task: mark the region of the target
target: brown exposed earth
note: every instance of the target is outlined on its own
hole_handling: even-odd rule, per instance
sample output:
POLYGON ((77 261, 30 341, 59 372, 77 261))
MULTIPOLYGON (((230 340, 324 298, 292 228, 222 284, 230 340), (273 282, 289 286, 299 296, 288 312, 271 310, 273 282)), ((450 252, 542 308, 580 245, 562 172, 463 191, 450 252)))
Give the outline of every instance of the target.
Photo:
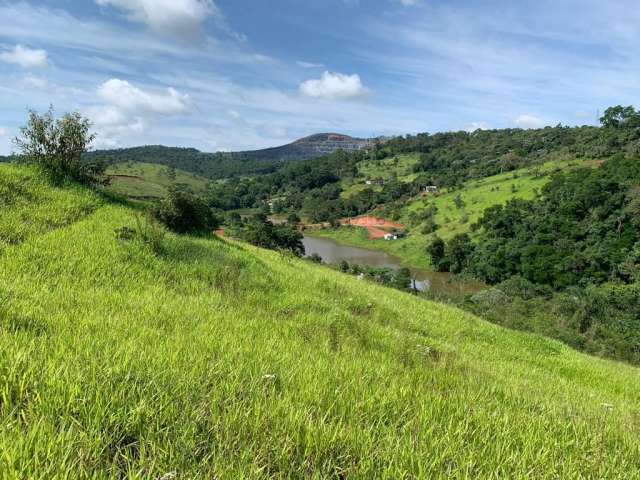
POLYGON ((384 235, 388 233, 392 230, 404 230, 404 225, 381 218, 372 216, 362 216, 359 217, 343 219, 339 222, 343 225, 354 226, 365 228, 368 232, 370 239, 377 239, 384 238, 384 235))

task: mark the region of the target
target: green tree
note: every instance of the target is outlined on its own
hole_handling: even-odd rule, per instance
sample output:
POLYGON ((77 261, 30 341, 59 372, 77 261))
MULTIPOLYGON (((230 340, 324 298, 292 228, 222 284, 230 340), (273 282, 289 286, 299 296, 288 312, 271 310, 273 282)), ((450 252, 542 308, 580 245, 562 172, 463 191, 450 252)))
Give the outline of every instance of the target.
POLYGON ((390 283, 391 286, 400 290, 406 290, 410 287, 412 278, 410 270, 407 268, 402 268, 395 273, 390 283))
POLYGON ((69 180, 91 185, 106 185, 108 181, 105 175, 105 165, 101 162, 91 162, 83 160, 83 156, 88 150, 96 135, 90 132, 91 122, 77 112, 65 114, 62 118, 55 119, 53 106, 48 111, 41 115, 34 111, 30 111, 27 124, 20 129, 20 135, 12 141, 20 153, 20 160, 37 165, 54 183, 59 184, 69 180))
POLYGON ((178 233, 182 233, 212 231, 218 227, 220 222, 206 203, 200 198, 192 193, 179 190, 174 187, 171 187, 167 196, 152 209, 152 216, 171 230, 178 233))
POLYGON ((301 221, 300 217, 295 213, 290 213, 287 218, 287 223, 289 223, 291 225, 297 226, 301 221))
POLYGON ((446 257, 449 263, 449 268, 452 273, 461 273, 467 266, 470 258, 474 250, 474 247, 468 234, 459 234, 453 237, 446 246, 446 257))
POLYGON ((599 119, 602 126, 606 128, 619 128, 626 127, 631 128, 640 126, 640 113, 636 111, 633 106, 628 106, 624 107, 619 105, 606 109, 603 116, 599 119))
POLYGON ((442 262, 445 256, 445 242, 439 237, 437 235, 427 247, 427 254, 430 256, 433 267, 441 271, 442 262))

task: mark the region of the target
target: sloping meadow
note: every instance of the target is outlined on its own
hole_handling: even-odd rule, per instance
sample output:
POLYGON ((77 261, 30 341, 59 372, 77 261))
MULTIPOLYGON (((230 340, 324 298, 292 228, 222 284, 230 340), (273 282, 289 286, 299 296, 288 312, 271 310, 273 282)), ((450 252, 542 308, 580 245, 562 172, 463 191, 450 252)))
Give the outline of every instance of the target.
MULTIPOLYGON (((0 471, 3 478, 589 478, 640 478, 639 371, 628 366, 581 355, 555 341, 502 329, 460 311, 365 282, 288 256, 218 239, 166 235, 158 251, 141 242, 118 238, 115 231, 124 226, 136 228, 135 211, 105 203, 83 190, 52 190, 34 200, 33 211, 41 211, 47 228, 35 221, 19 242, 7 242, 0 252, 0 471), (38 199, 59 196, 70 205, 59 217, 38 199)), ((0 168, 0 184, 16 173, 0 168)), ((11 204, 4 203, 3 214, 16 215, 11 204)))

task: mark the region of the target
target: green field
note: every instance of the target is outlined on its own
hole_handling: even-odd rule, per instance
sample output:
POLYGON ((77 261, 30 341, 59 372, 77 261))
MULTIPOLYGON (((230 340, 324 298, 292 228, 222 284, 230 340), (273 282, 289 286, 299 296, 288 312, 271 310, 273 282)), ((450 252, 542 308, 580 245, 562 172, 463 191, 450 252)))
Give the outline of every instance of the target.
POLYGON ((462 189, 449 192, 445 191, 438 195, 415 198, 403 205, 398 221, 407 226, 409 234, 406 238, 395 241, 370 240, 365 230, 358 228, 340 228, 308 231, 308 235, 331 238, 342 244, 383 250, 397 257, 408 267, 421 268, 430 268, 430 261, 426 252, 426 246, 436 234, 444 239, 448 239, 459 233, 468 232, 472 224, 478 220, 486 208, 498 204, 504 204, 512 198, 530 199, 548 182, 550 174, 555 171, 574 168, 585 163, 577 161, 552 161, 534 168, 528 168, 468 182, 462 189), (421 232, 422 226, 416 215, 434 204, 439 209, 434 219, 439 227, 433 234, 426 235, 421 232), (459 195, 464 204, 461 209, 456 206, 455 199, 459 195))
POLYGON ((349 197, 367 188, 371 188, 375 190, 380 190, 381 186, 371 185, 367 185, 365 181, 380 178, 387 181, 394 175, 399 181, 406 182, 411 182, 418 176, 413 172, 412 167, 419 161, 419 154, 405 154, 394 156, 379 160, 369 160, 359 163, 358 168, 358 175, 355 179, 343 180, 342 185, 343 191, 341 195, 344 197, 349 197))
POLYGON ((106 172, 111 178, 111 183, 109 190, 114 193, 134 199, 155 199, 164 197, 169 186, 173 185, 186 186, 196 192, 204 191, 209 181, 205 178, 176 168, 173 173, 164 165, 136 162, 128 162, 111 165, 106 172))
POLYGON ((134 211, 76 187, 52 189, 29 168, 1 165, 0 170, 1 207, 0 242, 0 470, 2 479, 131 478, 640 478, 639 372, 636 368, 579 354, 558 342, 494 326, 462 311, 369 283, 293 257, 215 238, 167 235, 157 253, 141 242, 117 240, 114 231, 123 226, 136 227, 134 211))

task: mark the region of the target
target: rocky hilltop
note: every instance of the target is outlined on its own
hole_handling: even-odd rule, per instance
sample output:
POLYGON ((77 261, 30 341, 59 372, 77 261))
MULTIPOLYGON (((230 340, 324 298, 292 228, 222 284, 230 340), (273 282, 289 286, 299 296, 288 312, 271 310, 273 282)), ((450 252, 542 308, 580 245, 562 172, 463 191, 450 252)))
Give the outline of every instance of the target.
POLYGON ((305 137, 287 145, 254 151, 237 152, 235 155, 245 158, 255 159, 284 160, 302 160, 316 157, 332 153, 340 149, 349 152, 359 150, 367 147, 372 143, 372 139, 366 139, 356 138, 341 134, 333 133, 321 133, 305 137))

